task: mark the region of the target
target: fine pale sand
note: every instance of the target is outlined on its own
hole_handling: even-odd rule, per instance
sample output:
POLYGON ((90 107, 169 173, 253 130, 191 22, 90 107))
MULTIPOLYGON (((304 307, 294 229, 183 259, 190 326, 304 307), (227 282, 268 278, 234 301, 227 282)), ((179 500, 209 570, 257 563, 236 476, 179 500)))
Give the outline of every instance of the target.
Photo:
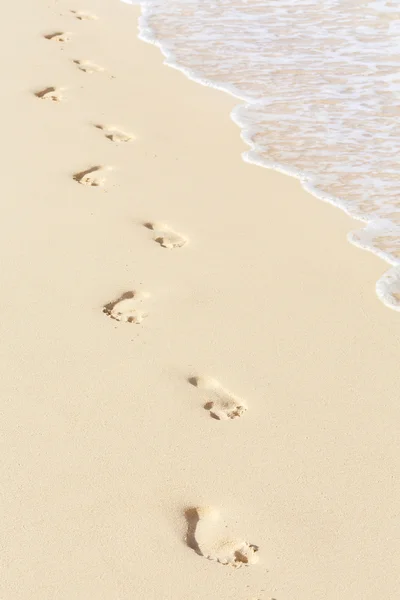
POLYGON ((394 600, 399 598, 399 315, 385 308, 374 295, 374 283, 386 266, 379 259, 348 244, 344 236, 355 224, 338 210, 304 193, 297 180, 244 163, 240 156, 245 147, 228 115, 236 100, 187 80, 182 73, 164 66, 159 50, 136 39, 138 9, 114 0, 67 1, 21 0, 5 4, 0 25, 3 51, 1 222, 1 509, 2 515, 0 599, 14 600, 394 600))

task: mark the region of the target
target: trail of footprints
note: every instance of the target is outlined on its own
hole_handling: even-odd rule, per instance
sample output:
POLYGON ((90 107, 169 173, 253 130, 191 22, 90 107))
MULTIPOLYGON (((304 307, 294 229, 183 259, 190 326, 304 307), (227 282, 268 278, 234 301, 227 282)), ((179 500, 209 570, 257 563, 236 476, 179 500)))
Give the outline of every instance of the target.
MULTIPOLYGON (((212 507, 194 507, 184 511, 187 524, 186 544, 200 556, 236 568, 255 564, 258 559, 258 547, 239 538, 223 535, 219 512, 212 507)), ((202 399, 204 408, 214 420, 228 421, 240 418, 246 412, 247 406, 245 402, 226 389, 215 379, 197 376, 188 378, 188 383, 197 388, 202 399)), ((119 322, 140 325, 147 316, 146 301, 148 294, 137 291, 127 291, 103 306, 103 313, 111 319, 119 322)), ((169 250, 183 248, 188 242, 186 236, 173 230, 170 226, 163 223, 147 222, 143 226, 153 232, 152 239, 161 247, 169 250)), ((102 187, 106 180, 105 174, 109 167, 95 165, 74 174, 73 179, 78 183, 87 187, 102 187)), ((117 127, 98 124, 94 124, 95 128, 99 129, 108 140, 118 144, 132 141, 135 137, 117 127)), ((62 89, 50 86, 34 93, 37 98, 54 102, 63 101, 62 89)), ((89 74, 101 72, 105 69, 90 60, 73 60, 74 64, 82 71, 89 74)), ((47 40, 59 43, 69 42, 71 34, 59 30, 42 36, 47 40)), ((99 18, 94 14, 71 10, 70 15, 80 21, 94 21, 99 18)))

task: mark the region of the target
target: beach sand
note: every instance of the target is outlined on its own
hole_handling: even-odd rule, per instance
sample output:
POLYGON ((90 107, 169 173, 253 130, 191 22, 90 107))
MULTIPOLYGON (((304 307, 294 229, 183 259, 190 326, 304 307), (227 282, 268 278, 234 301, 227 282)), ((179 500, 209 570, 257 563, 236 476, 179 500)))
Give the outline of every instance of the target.
POLYGON ((374 283, 386 267, 381 260, 346 243, 346 233, 358 225, 336 209, 305 193, 297 180, 241 161, 246 147, 229 115, 236 99, 186 79, 183 74, 164 65, 160 50, 136 39, 138 9, 113 0, 90 0, 89 4, 21 0, 6 5, 0 25, 3 44, 1 271, 1 483, 2 522, 0 596, 3 600, 307 600, 398 600, 399 586, 399 315, 383 306, 374 293, 374 283), (238 569, 218 563, 218 543, 224 536, 259 546, 259 562, 238 569), (81 19, 70 10, 86 10, 99 19, 81 19))

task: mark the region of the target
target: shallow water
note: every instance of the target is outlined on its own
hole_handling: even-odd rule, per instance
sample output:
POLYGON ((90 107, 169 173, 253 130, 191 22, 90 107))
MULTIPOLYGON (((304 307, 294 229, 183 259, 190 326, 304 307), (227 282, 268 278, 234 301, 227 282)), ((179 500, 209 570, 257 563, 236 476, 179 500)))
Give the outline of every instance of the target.
POLYGON ((234 94, 247 102, 234 109, 232 116, 242 130, 243 137, 251 148, 244 156, 245 160, 284 171, 300 178, 305 188, 317 196, 338 206, 364 223, 348 237, 354 244, 378 254, 392 266, 377 283, 377 295, 391 308, 400 310, 400 183, 398 160, 400 146, 399 103, 400 81, 400 7, 391 1, 331 0, 319 3, 309 0, 210 0, 206 3, 196 0, 142 0, 141 38, 160 46, 170 65, 183 70, 192 78, 234 94))

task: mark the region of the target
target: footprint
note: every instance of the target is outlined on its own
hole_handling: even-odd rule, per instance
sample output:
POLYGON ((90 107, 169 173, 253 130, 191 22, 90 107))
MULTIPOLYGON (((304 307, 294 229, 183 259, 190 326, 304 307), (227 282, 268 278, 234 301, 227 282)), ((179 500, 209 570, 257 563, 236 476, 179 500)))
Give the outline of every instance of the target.
POLYGON ((124 132, 113 127, 109 127, 101 125, 95 125, 96 128, 104 131, 105 137, 111 141, 116 142, 128 142, 130 141, 135 137, 132 135, 124 132))
POLYGON ((106 169, 101 166, 95 166, 73 175, 73 179, 79 183, 86 186, 100 187, 104 185, 106 179, 102 175, 106 169))
POLYGON ((55 32, 44 36, 45 39, 54 41, 59 42, 66 42, 70 40, 69 34, 62 32, 55 32))
POLYGON ((38 98, 45 100, 50 100, 54 102, 58 102, 62 101, 63 98, 61 94, 61 90, 57 90, 57 88, 53 87, 48 87, 44 89, 37 92, 35 92, 35 96, 38 98))
POLYGON ((71 10, 70 12, 73 14, 76 19, 81 20, 98 20, 98 18, 96 15, 89 13, 79 11, 71 10))
POLYGON ((199 555, 211 560, 236 568, 253 564, 258 563, 258 546, 249 543, 239 538, 224 537, 222 524, 218 527, 219 517, 219 511, 214 508, 208 507, 202 507, 190 508, 185 511, 185 515, 187 523, 187 528, 186 543, 191 548, 199 555))
POLYGON ((91 73, 102 72, 106 69, 90 61, 86 60, 74 60, 73 62, 77 65, 80 70, 86 73, 93 74, 91 73))
POLYGON ((107 304, 103 308, 103 312, 111 318, 118 321, 131 323, 140 324, 147 315, 148 314, 140 310, 137 307, 147 295, 145 294, 132 291, 123 294, 116 300, 107 304))
POLYGON ((144 226, 149 229, 155 231, 155 236, 153 239, 161 246, 168 249, 177 248, 184 246, 188 241, 185 237, 178 233, 174 231, 166 225, 157 223, 145 223, 144 226))
POLYGON ((206 401, 204 408, 209 411, 212 418, 219 420, 235 419, 243 415, 247 408, 246 404, 240 399, 225 389, 214 379, 206 377, 190 377, 189 383, 204 391, 204 397, 206 401))

